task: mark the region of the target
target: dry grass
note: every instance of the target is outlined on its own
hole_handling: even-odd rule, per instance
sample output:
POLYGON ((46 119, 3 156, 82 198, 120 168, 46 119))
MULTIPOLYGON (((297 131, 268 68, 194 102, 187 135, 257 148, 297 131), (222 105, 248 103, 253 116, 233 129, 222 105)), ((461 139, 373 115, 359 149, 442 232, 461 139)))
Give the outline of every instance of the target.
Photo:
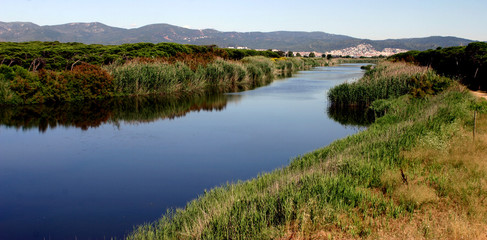
MULTIPOLYGON (((286 233, 279 240, 290 239, 306 240, 311 239, 450 239, 487 239, 487 115, 481 115, 478 120, 477 136, 474 143, 469 128, 461 128, 440 148, 432 141, 420 141, 418 146, 401 154, 407 163, 404 167, 406 181, 399 170, 386 170, 380 178, 384 188, 378 194, 397 202, 415 205, 414 212, 395 218, 388 216, 357 218, 357 214, 344 212, 337 214, 337 224, 310 227, 306 222, 306 213, 301 214, 302 218, 286 226, 286 233), (370 235, 363 237, 353 234, 358 221, 364 229, 370 229, 370 235), (433 179, 443 177, 446 181, 443 186, 439 186, 433 179)), ((313 203, 311 199, 309 207, 312 208, 313 203)))
POLYGON ((365 81, 372 81, 376 79, 387 78, 392 78, 400 76, 411 76, 417 74, 423 74, 427 73, 430 69, 429 68, 416 65, 408 63, 402 62, 393 63, 388 61, 382 61, 379 66, 384 71, 374 71, 373 74, 368 77, 363 79, 365 81))
POLYGON ((371 239, 456 239, 487 239, 487 230, 485 222, 473 221, 468 216, 460 214, 454 209, 448 210, 449 207, 439 204, 429 206, 424 208, 419 212, 411 216, 394 219, 382 219, 377 233, 370 236, 371 239))
POLYGON ((408 186, 403 183, 400 173, 388 171, 381 177, 391 190, 393 198, 399 201, 410 201, 416 204, 425 205, 410 215, 395 219, 384 218, 380 220, 379 228, 369 237, 381 239, 487 239, 487 126, 487 115, 479 117, 478 124, 478 134, 474 143, 471 133, 464 129, 457 133, 449 142, 448 146, 444 149, 439 149, 429 145, 425 140, 418 147, 403 153, 403 157, 416 164, 420 163, 419 169, 424 170, 421 172, 410 170, 407 174, 411 180, 408 186), (439 189, 446 186, 435 186, 431 179, 440 174, 447 178, 446 189, 439 189), (442 191, 442 196, 438 196, 438 190, 442 191))

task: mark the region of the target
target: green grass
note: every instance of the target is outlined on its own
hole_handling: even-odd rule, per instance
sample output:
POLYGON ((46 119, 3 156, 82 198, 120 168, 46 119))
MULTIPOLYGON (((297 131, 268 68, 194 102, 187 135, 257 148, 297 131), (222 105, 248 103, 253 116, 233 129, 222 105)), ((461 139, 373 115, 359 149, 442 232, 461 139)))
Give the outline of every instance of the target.
MULTIPOLYGON (((430 209, 440 213, 451 211, 459 216, 481 205, 481 199, 486 197, 485 187, 480 184, 487 181, 487 172, 478 170, 473 163, 466 172, 473 172, 464 176, 463 181, 471 184, 448 187, 449 178, 455 178, 458 165, 452 164, 442 169, 440 161, 430 164, 422 158, 413 160, 406 154, 422 147, 430 150, 432 145, 442 149, 465 128, 470 128, 472 97, 456 85, 434 95, 428 95, 422 98, 404 95, 386 100, 389 110, 365 131, 334 142, 328 146, 294 159, 288 166, 269 173, 264 173, 249 181, 227 184, 210 190, 187 204, 185 208, 167 212, 161 219, 153 223, 138 226, 126 239, 273 239, 284 238, 303 239, 332 237, 343 238, 383 237, 394 236, 396 227, 405 230, 418 216, 425 217, 424 211, 430 209), (450 204, 451 208, 441 209, 443 203, 450 204), (447 178, 443 175, 451 170, 447 178)), ((424 236, 444 236, 427 227, 412 227, 424 236)), ((486 214, 484 210, 478 218, 468 218, 460 223, 481 223, 485 227, 486 214)))

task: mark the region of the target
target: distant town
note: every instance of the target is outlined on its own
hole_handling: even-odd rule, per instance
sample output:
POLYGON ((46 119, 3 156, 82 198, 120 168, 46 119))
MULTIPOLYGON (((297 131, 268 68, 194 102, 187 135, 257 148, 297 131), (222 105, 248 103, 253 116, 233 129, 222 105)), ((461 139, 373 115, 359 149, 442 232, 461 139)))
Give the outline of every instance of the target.
MULTIPOLYGON (((407 52, 408 50, 396 48, 386 48, 381 51, 376 50, 372 45, 368 44, 358 44, 360 45, 339 50, 331 50, 333 51, 323 53, 319 52, 292 52, 293 56, 304 56, 302 57, 314 56, 318 57, 330 55, 334 57, 350 57, 354 58, 365 57, 378 57, 382 56, 387 57, 398 53, 407 52)), ((235 49, 249 49, 251 48, 245 47, 229 47, 235 49)), ((272 49, 272 51, 279 52, 284 52, 286 55, 290 52, 285 52, 278 49, 272 49)), ((256 49, 264 51, 268 49, 256 49)))
POLYGON ((409 50, 394 48, 386 48, 381 51, 376 50, 372 45, 368 44, 359 44, 359 45, 355 47, 351 47, 340 50, 334 50, 330 52, 325 53, 327 54, 331 54, 333 56, 341 56, 362 57, 371 57, 386 56, 390 56, 399 53, 406 52, 409 50))

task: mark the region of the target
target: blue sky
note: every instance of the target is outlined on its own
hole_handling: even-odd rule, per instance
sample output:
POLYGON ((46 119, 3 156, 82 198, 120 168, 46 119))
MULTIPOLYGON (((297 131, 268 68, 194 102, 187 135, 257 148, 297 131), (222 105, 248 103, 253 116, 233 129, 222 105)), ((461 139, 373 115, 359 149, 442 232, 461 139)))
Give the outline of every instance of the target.
POLYGON ((154 0, 86 0, 82 1, 64 0, 0 0, 0 21, 27 21, 42 25, 52 25, 73 22, 101 22, 111 26, 126 28, 132 28, 154 23, 165 23, 197 29, 210 28, 222 31, 261 31, 265 32, 282 30, 299 31, 321 31, 329 33, 347 35, 355 37, 372 39, 403 38, 434 36, 454 36, 476 40, 487 41, 487 0, 481 0, 411 0, 407 1, 379 0, 345 0, 339 1, 321 0, 232 0, 207 0, 203 1, 187 0, 158 1, 154 0))

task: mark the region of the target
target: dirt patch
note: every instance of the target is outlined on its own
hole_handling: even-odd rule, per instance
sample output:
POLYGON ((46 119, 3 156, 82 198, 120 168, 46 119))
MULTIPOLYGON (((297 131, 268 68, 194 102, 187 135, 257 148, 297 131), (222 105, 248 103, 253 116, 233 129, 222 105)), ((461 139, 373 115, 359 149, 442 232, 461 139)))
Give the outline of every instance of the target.
POLYGON ((486 99, 487 101, 487 92, 483 91, 470 91, 473 95, 477 97, 486 99))

